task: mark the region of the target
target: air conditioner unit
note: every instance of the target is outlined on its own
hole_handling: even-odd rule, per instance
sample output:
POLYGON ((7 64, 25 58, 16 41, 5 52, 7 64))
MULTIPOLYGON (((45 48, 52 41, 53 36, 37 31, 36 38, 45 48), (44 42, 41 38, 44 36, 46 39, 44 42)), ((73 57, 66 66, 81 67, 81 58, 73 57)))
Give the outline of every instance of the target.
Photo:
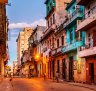
POLYGON ((79 9, 80 7, 80 5, 75 5, 75 10, 79 9))

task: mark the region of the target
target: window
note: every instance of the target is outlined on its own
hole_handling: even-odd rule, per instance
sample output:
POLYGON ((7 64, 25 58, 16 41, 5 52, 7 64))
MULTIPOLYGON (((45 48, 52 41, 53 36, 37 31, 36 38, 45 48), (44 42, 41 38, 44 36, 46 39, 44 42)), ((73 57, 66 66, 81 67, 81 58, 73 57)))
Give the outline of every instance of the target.
POLYGON ((91 14, 90 9, 90 4, 88 7, 88 17, 90 17, 90 12, 91 14))
POLYGON ((71 28, 70 33, 70 43, 72 43, 73 39, 73 30, 71 28))
POLYGON ((79 38, 79 32, 75 33, 75 39, 78 40, 79 38))
POLYGON ((64 36, 62 36, 61 39, 62 47, 64 44, 64 36))
POLYGON ((59 46, 59 39, 57 39, 57 49, 59 46))
POLYGON ((53 14, 53 24, 55 24, 55 14, 53 14))
POLYGON ((55 3, 55 0, 53 0, 53 3, 55 3))
POLYGON ((82 32, 80 32, 80 40, 82 37, 82 32))
POLYGON ((54 36, 52 39, 52 46, 54 49, 54 36))
POLYGON ((48 12, 49 10, 49 5, 47 8, 48 12))
POLYGON ((49 26, 49 20, 48 22, 48 28, 49 26))
POLYGON ((52 25, 52 16, 50 19, 50 25, 52 25))
POLYGON ((91 44, 91 39, 90 41, 91 37, 91 34, 89 32, 88 36, 88 40, 89 44, 88 42, 88 48, 91 44))
POLYGON ((51 38, 50 40, 50 49, 51 47, 51 38))
POLYGON ((57 62, 57 71, 59 74, 60 68, 59 65, 60 67, 59 61, 58 59, 57 62))

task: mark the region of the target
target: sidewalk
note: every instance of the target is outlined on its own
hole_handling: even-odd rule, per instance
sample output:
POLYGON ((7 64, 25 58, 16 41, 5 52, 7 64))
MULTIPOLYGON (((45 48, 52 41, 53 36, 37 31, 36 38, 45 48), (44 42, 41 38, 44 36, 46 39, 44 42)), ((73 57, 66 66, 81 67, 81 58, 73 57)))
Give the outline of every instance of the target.
POLYGON ((92 84, 93 85, 89 84, 77 83, 71 82, 67 82, 68 84, 81 87, 88 88, 88 89, 96 91, 96 85, 92 84))
MULTIPOLYGON (((91 89, 89 90, 93 90, 96 91, 96 85, 92 84, 87 84, 81 83, 69 82, 60 80, 59 83, 72 85, 81 87, 91 89)), ((49 79, 45 79, 47 80, 45 81, 56 82, 56 80, 49 79)), ((44 79, 42 78, 41 78, 42 80, 44 79)))
POLYGON ((9 78, 4 78, 2 82, 0 84, 0 91, 13 91, 13 88, 9 80, 9 78))
POLYGON ((96 91, 96 85, 94 84, 88 84, 80 83, 70 82, 64 81, 60 81, 60 83, 62 83, 72 85, 81 87, 88 88, 88 89, 96 91))

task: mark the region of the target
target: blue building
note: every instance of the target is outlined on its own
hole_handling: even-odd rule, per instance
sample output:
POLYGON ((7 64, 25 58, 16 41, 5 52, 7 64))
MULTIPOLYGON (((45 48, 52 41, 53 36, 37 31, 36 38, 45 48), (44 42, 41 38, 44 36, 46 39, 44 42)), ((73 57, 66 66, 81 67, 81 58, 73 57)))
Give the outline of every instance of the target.
POLYGON ((67 12, 66 19, 63 24, 63 26, 66 32, 66 47, 65 45, 62 49, 62 52, 65 54, 67 54, 66 61, 67 71, 66 75, 67 73, 66 79, 72 81, 74 81, 76 78, 76 74, 78 73, 77 64, 78 57, 77 55, 77 51, 78 47, 83 46, 84 44, 85 37, 85 33, 83 32, 76 32, 76 30, 77 26, 80 21, 81 20, 82 20, 84 12, 84 7, 82 6, 77 5, 76 0, 72 0, 70 4, 67 5, 66 10, 67 12))

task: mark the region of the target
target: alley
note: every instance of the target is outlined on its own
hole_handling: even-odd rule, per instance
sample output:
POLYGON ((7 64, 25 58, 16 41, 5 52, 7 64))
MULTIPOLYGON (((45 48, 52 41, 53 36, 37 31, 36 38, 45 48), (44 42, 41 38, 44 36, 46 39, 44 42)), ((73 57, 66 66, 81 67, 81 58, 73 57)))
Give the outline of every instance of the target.
POLYGON ((1 83, 0 84, 1 84, 0 87, 0 91, 4 91, 2 90, 7 91, 94 91, 87 88, 80 87, 71 85, 64 83, 66 84, 62 83, 57 83, 49 80, 45 81, 43 79, 39 78, 34 78, 30 79, 24 78, 15 78, 10 84, 9 79, 3 79, 5 80, 1 83))

